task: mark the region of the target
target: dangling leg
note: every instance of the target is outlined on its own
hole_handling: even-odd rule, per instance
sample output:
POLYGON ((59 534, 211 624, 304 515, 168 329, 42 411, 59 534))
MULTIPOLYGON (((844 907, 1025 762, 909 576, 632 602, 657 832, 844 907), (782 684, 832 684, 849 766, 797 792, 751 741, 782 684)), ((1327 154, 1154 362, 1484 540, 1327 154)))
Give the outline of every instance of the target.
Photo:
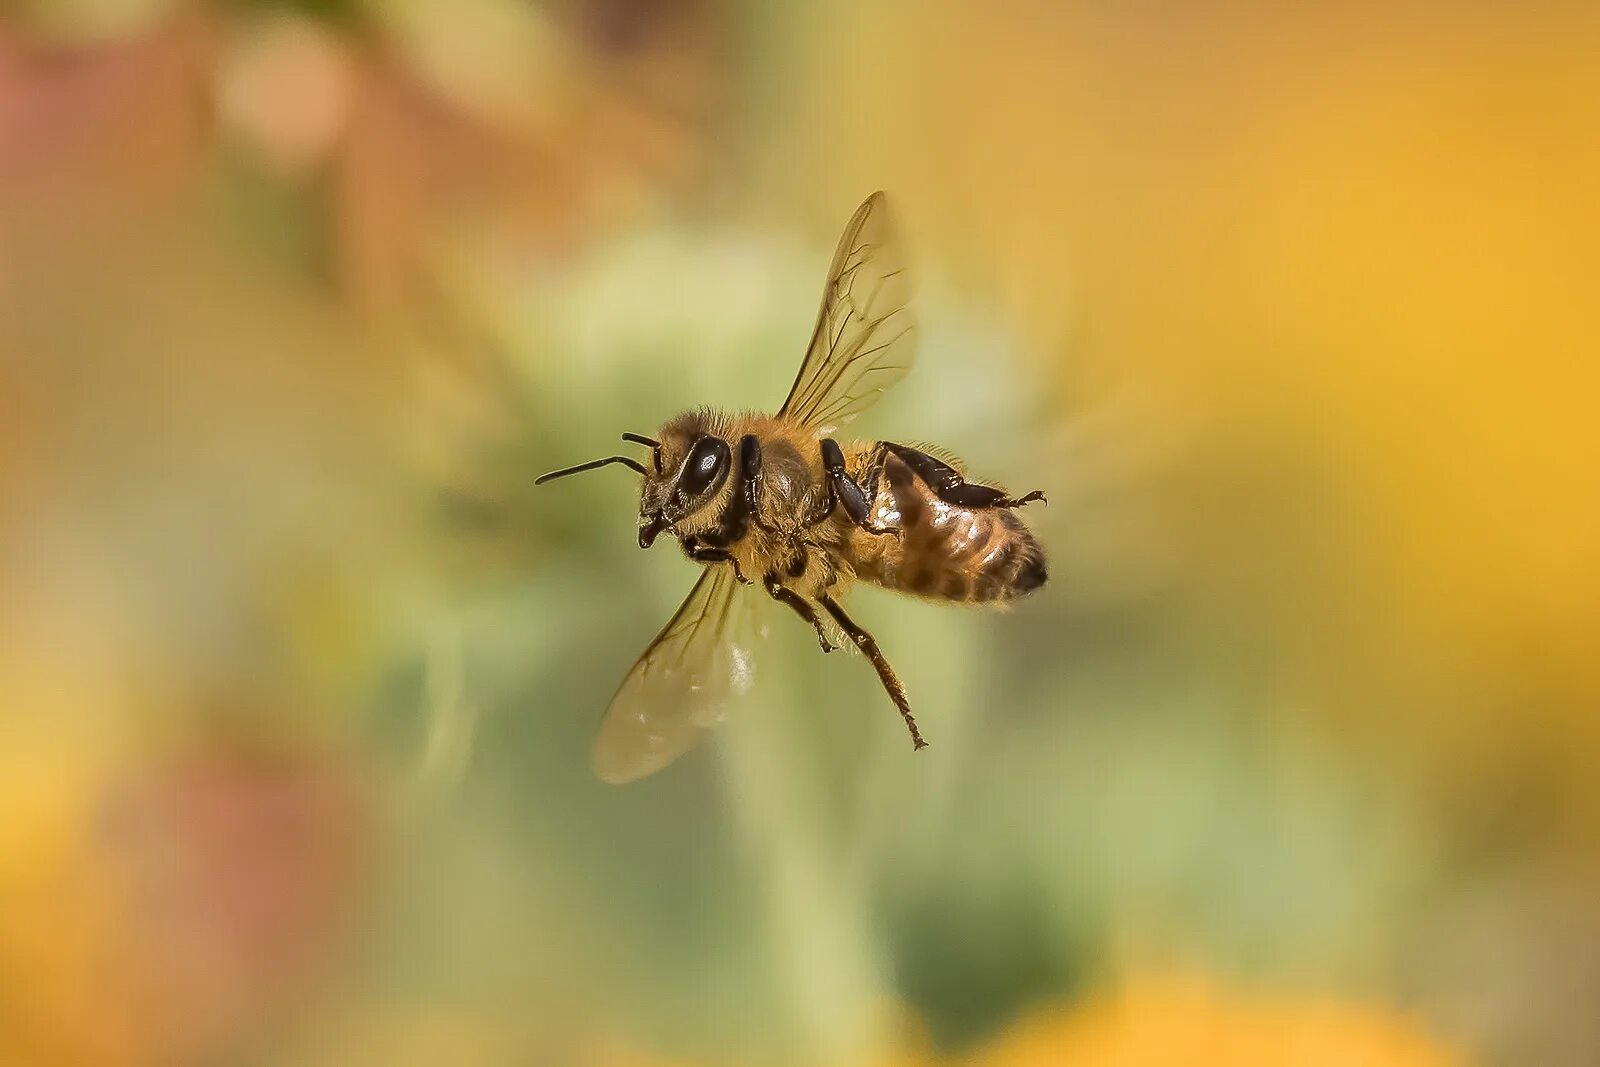
POLYGON ((764 584, 767 591, 772 598, 790 606, 800 617, 811 625, 816 633, 823 653, 829 653, 835 650, 835 646, 831 643, 820 619, 811 605, 796 593, 780 584, 774 575, 769 574, 765 577, 764 584))
POLYGON ((920 734, 902 684, 879 649, 874 638, 851 619, 834 599, 823 593, 818 596, 818 602, 833 618, 869 660, 878 674, 883 685, 902 716, 910 732, 916 750, 926 747, 927 743, 920 734))
POLYGON ((821 517, 826 518, 835 504, 842 507, 849 518, 862 529, 876 535, 901 535, 901 530, 893 527, 880 527, 870 522, 870 504, 866 495, 846 470, 842 450, 835 440, 827 438, 820 442, 821 455, 828 483, 830 496, 827 509, 821 517))
POLYGON ((943 501, 961 507, 978 509, 995 508, 1017 508, 1035 500, 1048 503, 1042 491, 1032 491, 1019 498, 1009 498, 1000 489, 966 482, 959 471, 932 456, 911 447, 886 442, 886 447, 907 464, 928 487, 943 501))

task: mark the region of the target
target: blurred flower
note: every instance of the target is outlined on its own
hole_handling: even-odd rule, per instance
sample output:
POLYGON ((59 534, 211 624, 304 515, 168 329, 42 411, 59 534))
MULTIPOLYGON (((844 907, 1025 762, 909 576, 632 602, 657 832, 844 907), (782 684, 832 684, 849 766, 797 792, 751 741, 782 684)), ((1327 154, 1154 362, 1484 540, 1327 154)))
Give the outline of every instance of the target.
POLYGON ((710 5, 690 0, 639 3, 531 5, 504 0, 472 0, 459 4, 402 3, 333 8, 336 18, 204 4, 170 12, 160 4, 131 5, 111 19, 92 4, 69 5, 73 15, 0 26, 0 186, 13 208, 37 198, 52 205, 51 225, 125 205, 124 196, 158 176, 191 181, 204 175, 214 145, 228 137, 275 180, 299 187, 326 176, 313 195, 325 201, 330 273, 369 310, 400 316, 420 299, 435 299, 441 260, 468 248, 512 263, 559 254, 611 229, 663 190, 680 188, 696 169, 703 132, 717 98, 717 51, 710 5))
POLYGON ((1075 1007, 1046 1009, 1017 1024, 1001 1038, 966 1062, 972 1067, 1174 1067, 1181 1064, 1232 1067, 1450 1067, 1460 1062, 1405 1017, 1387 1008, 1284 995, 1251 995, 1227 991, 1204 979, 1144 979, 1075 1007))
POLYGON ((31 35, 47 40, 78 42, 103 41, 119 35, 138 32, 183 4, 186 0, 17 0, 8 6, 7 13, 26 26, 31 35))
POLYGON ((115 233, 118 227, 169 208, 197 186, 209 130, 199 89, 210 65, 211 39, 206 21, 185 13, 150 25, 139 24, 108 37, 39 37, 22 26, 0 23, 0 238, 6 242, 6 254, 0 256, 0 297, 7 273, 25 266, 15 241, 47 230, 57 244, 87 232, 115 233))
POLYGON ((244 137, 258 159, 284 178, 301 178, 325 160, 346 128, 354 102, 355 72, 352 56, 331 29, 308 18, 283 15, 235 29, 230 47, 220 63, 215 92, 220 123, 244 137))
POLYGON ((461 4, 403 3, 370 7, 358 31, 333 40, 337 28, 299 19, 246 27, 235 70, 222 69, 223 98, 249 138, 282 170, 309 175, 320 156, 327 164, 334 270, 346 292, 390 322, 441 296, 439 276, 468 256, 479 265, 514 267, 564 254, 614 229, 665 191, 681 189, 697 171, 704 134, 717 99, 716 37, 708 6, 691 2, 630 4, 623 17, 630 32, 618 34, 595 5, 533 5, 502 0, 472 0, 461 4))
POLYGON ((360 788, 349 767, 313 753, 282 751, 254 752, 232 745, 193 752, 149 771, 109 793, 97 817, 96 842, 119 898, 129 949, 152 1001, 150 1025, 169 1040, 185 1040, 197 1049, 226 1048, 243 1034, 254 1034, 279 1009, 301 997, 339 945, 365 852, 360 788))
POLYGON ((136 765, 112 760, 101 745, 76 758, 65 749, 28 744, 13 730, 0 765, 0 809, 9 817, 0 822, 0 969, 15 979, 0 987, 0 1057, 8 1062, 90 1067, 194 1062, 258 1037, 283 1008, 295 1006, 341 942, 364 851, 358 787, 347 769, 306 753, 247 754, 227 747, 136 765))

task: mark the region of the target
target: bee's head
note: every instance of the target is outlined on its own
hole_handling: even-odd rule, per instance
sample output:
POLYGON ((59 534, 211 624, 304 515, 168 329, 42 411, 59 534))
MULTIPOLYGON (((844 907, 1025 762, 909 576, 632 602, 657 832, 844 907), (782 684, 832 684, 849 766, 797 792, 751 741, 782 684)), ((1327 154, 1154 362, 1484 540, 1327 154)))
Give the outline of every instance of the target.
POLYGON ((731 451, 721 426, 712 413, 695 411, 681 416, 661 427, 659 440, 629 433, 622 434, 623 439, 652 449, 649 467, 628 456, 613 456, 550 472, 536 479, 535 484, 612 464, 623 464, 642 476, 639 524, 639 545, 647 549, 663 529, 679 535, 695 534, 714 526, 723 509, 732 490, 728 474, 732 464, 731 451))
POLYGON ((659 430, 659 441, 626 434, 629 439, 652 447, 651 465, 644 471, 639 510, 639 545, 647 549, 663 529, 679 534, 699 532, 701 514, 716 514, 709 506, 722 496, 732 464, 731 448, 725 438, 712 431, 716 429, 704 412, 690 412, 667 423, 659 430))

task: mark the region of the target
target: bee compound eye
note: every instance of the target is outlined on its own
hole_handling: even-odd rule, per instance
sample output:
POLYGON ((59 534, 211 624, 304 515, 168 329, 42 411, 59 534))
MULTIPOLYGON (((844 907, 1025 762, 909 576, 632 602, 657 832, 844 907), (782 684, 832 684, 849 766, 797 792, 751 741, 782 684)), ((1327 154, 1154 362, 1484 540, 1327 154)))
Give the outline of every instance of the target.
POLYGON ((716 437, 704 437, 691 448, 679 485, 684 493, 692 497, 698 497, 721 483, 730 465, 730 448, 726 442, 716 437))

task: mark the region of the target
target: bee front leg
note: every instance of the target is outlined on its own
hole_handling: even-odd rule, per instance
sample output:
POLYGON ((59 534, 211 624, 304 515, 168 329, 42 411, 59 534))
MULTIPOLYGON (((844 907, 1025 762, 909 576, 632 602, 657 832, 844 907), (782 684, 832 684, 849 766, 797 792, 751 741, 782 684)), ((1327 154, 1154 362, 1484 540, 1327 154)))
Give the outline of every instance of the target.
POLYGON ((741 481, 740 488, 744 506, 748 515, 759 522, 763 488, 762 469, 762 454, 759 440, 753 433, 742 436, 738 446, 738 458, 741 481))
POLYGON ((687 557, 692 561, 700 563, 730 563, 737 580, 746 585, 753 584, 743 573, 737 559, 728 549, 701 544, 692 535, 681 542, 687 557))
POLYGON ((736 499, 729 513, 736 517, 733 524, 736 528, 731 535, 736 540, 752 524, 771 533, 774 528, 764 520, 761 513, 764 483, 761 446, 758 438, 752 434, 742 436, 738 446, 739 480, 736 499))
POLYGON ((835 650, 835 646, 830 641, 820 619, 810 604, 793 591, 781 585, 775 575, 769 574, 763 579, 766 590, 773 599, 788 605, 804 620, 810 624, 816 632, 823 653, 829 653, 835 650))
POLYGON ((875 535, 902 535, 899 527, 880 527, 870 522, 870 505, 866 495, 846 470, 842 450, 835 440, 827 438, 820 442, 821 455, 828 483, 830 497, 828 511, 823 515, 830 514, 835 504, 842 507, 851 521, 864 530, 875 535))

